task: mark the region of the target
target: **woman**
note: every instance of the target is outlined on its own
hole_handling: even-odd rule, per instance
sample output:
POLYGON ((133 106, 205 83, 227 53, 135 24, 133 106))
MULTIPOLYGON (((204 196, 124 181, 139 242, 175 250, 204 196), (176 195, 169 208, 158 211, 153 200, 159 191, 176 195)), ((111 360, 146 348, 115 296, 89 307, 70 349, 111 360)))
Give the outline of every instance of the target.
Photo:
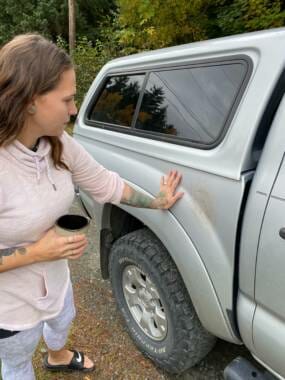
POLYGON ((103 168, 74 140, 63 131, 71 116, 77 113, 74 99, 76 91, 75 73, 69 56, 50 41, 37 34, 27 34, 16 37, 0 49, 0 300, 0 354, 3 380, 30 380, 35 378, 31 359, 42 334, 49 350, 44 363, 46 368, 52 370, 66 370, 93 371, 94 363, 82 353, 65 348, 69 327, 75 315, 72 289, 67 261, 80 258, 87 245, 86 235, 59 237, 52 228, 56 219, 67 212, 73 201, 75 183, 90 194, 98 202, 124 203, 136 207, 168 209, 184 194, 174 192, 182 177, 176 172, 171 172, 161 180, 159 196, 152 199, 132 189, 118 175, 103 168))

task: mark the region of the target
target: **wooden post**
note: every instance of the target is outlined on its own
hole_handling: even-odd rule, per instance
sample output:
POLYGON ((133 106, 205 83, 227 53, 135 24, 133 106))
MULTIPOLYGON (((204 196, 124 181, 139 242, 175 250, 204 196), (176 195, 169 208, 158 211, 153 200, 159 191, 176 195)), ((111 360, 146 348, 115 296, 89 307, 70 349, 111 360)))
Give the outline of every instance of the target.
POLYGON ((75 0, 68 0, 69 19, 69 52, 71 56, 72 56, 75 46, 75 0))

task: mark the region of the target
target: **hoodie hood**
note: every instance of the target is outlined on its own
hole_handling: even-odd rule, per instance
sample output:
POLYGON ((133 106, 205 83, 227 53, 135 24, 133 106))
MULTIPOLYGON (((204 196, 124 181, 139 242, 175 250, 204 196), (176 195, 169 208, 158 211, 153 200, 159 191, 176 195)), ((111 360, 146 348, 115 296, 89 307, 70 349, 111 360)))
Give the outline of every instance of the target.
POLYGON ((36 152, 29 149, 19 141, 17 140, 5 147, 1 149, 2 153, 11 161, 21 168, 22 172, 27 176, 35 178, 38 183, 42 175, 45 171, 49 180, 55 191, 56 187, 50 172, 50 164, 51 160, 50 158, 51 146, 49 142, 46 138, 42 137, 39 142, 38 148, 36 152))

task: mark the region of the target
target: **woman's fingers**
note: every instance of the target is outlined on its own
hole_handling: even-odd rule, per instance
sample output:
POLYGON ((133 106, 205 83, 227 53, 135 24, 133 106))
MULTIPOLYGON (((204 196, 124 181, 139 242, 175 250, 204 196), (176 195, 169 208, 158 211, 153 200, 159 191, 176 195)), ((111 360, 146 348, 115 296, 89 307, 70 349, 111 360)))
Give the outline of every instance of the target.
POLYGON ((183 192, 179 192, 175 194, 173 198, 173 203, 171 204, 173 204, 178 200, 182 198, 184 194, 183 192))
POLYGON ((76 259, 82 256, 84 252, 86 247, 85 246, 83 250, 82 248, 80 249, 73 250, 66 252, 69 254, 66 257, 66 258, 71 259, 76 259))
POLYGON ((77 246, 69 246, 68 250, 65 251, 63 256, 66 258, 76 258, 81 256, 84 252, 87 247, 87 244, 83 244, 85 245, 77 246))
POLYGON ((85 235, 72 235, 70 236, 64 237, 60 237, 60 242, 63 247, 67 249, 73 247, 77 245, 79 246, 79 245, 87 243, 87 240, 85 235))
POLYGON ((84 251, 80 252, 80 253, 75 255, 75 254, 65 257, 69 260, 75 260, 80 258, 84 253, 84 251))
POLYGON ((176 173, 176 175, 173 180, 172 183, 171 187, 172 187, 173 190, 175 190, 181 181, 182 175, 179 173, 180 174, 176 173))
POLYGON ((167 176, 163 177, 162 176, 162 180, 161 184, 167 185, 167 187, 171 189, 173 191, 176 189, 180 182, 182 177, 182 175, 175 170, 171 171, 170 171, 167 176))
POLYGON ((166 175, 161 177, 160 184, 162 186, 171 186, 175 175, 175 171, 171 171, 166 175))
POLYGON ((86 240, 86 236, 84 235, 70 235, 72 236, 62 237, 63 242, 68 244, 69 243, 73 243, 80 242, 86 240))
POLYGON ((63 249, 64 251, 80 249, 81 248, 87 246, 88 242, 84 240, 85 241, 81 241, 73 243, 65 244, 63 249))
POLYGON ((74 257, 75 259, 78 254, 81 256, 88 244, 88 242, 85 236, 86 235, 74 235, 72 236, 64 237, 64 240, 62 240, 62 249, 61 247, 62 253, 62 257, 67 258, 74 257))

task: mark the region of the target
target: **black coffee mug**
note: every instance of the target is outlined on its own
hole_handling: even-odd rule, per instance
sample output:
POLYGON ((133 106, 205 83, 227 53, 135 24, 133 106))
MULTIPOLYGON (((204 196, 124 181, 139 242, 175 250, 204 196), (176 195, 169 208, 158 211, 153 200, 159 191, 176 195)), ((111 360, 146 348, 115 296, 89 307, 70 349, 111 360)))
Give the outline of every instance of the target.
POLYGON ((81 215, 71 214, 67 214, 62 216, 58 219, 57 220, 55 224, 55 229, 56 233, 62 236, 67 236, 74 235, 83 234, 87 233, 89 227, 90 221, 91 220, 86 217, 81 215))

